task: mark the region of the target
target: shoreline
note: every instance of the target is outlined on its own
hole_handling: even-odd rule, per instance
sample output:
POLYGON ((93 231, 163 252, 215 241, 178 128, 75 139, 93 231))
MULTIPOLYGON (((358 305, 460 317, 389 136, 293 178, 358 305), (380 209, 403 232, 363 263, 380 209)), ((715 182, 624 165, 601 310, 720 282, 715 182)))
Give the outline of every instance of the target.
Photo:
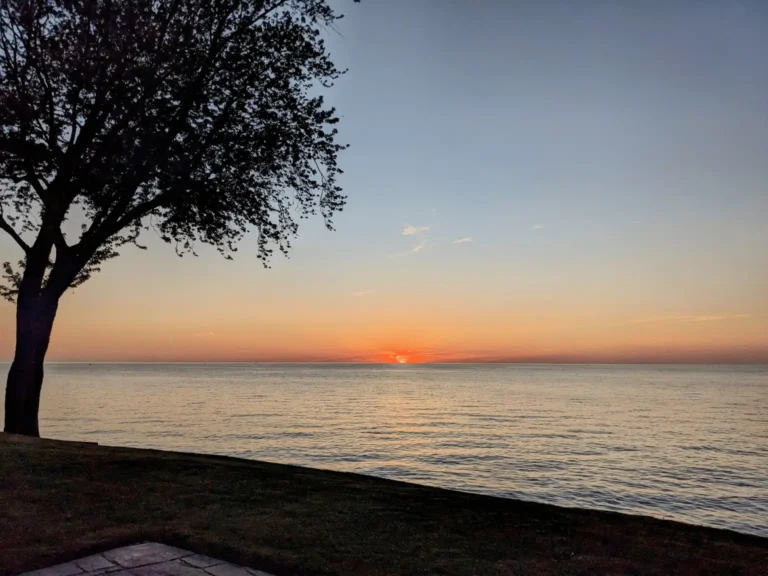
POLYGON ((232 457, 102 446, 88 443, 22 438, 0 434, 0 509, 7 511, 7 522, 0 524, 0 574, 11 574, 39 568, 118 546, 153 539, 281 574, 495 573, 582 574, 609 572, 619 574, 707 573, 712 574, 761 574, 768 565, 768 538, 649 517, 552 505, 448 490, 355 474, 246 460, 232 457))
MULTIPOLYGON (((768 368, 768 362, 762 361, 747 362, 715 361, 688 362, 633 361, 618 362, 560 361, 471 361, 415 362, 400 363, 395 362, 353 361, 337 360, 313 361, 231 360, 121 360, 47 360, 44 364, 57 365, 242 365, 330 365, 413 367, 418 366, 551 366, 555 367, 584 366, 607 367, 626 366, 692 367, 761 367, 768 368)), ((12 358, 0 360, 0 365, 9 365, 13 362, 12 358)))

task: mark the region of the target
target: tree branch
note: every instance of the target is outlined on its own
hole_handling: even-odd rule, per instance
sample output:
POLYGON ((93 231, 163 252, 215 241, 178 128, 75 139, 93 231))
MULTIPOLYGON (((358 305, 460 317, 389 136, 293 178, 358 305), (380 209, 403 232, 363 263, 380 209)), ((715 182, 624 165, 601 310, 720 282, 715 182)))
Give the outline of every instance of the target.
POLYGON ((2 213, 0 213, 0 229, 5 230, 16 242, 24 251, 25 253, 29 252, 30 248, 29 246, 3 217, 2 213))
POLYGON ((63 252, 67 251, 70 247, 67 243, 62 232, 60 228, 57 228, 54 233, 53 239, 57 252, 63 252))
POLYGON ((47 191, 43 186, 40 180, 34 172, 33 166, 25 154, 24 161, 24 165, 26 176, 25 181, 29 183, 35 191, 42 202, 44 203, 48 200, 47 191))
POLYGON ((263 11, 254 18, 253 22, 257 22, 261 20, 274 11, 288 3, 288 0, 279 0, 276 4, 263 10, 263 11))
POLYGON ((121 217, 114 210, 108 214, 97 225, 96 221, 83 236, 77 244, 69 247, 76 252, 80 261, 87 262, 100 245, 129 225, 132 221, 139 220, 157 208, 161 207, 169 197, 165 194, 159 194, 152 199, 137 205, 125 212, 121 217))
POLYGON ((164 194, 160 194, 148 201, 134 207, 125 214, 114 226, 112 234, 115 234, 127 226, 133 221, 142 218, 157 208, 161 207, 163 203, 167 200, 167 196, 164 194))

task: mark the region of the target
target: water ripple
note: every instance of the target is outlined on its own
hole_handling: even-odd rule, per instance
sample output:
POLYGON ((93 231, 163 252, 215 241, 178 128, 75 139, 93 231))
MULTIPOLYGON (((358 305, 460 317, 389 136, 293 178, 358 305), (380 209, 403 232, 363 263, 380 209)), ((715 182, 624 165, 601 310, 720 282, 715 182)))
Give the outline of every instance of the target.
POLYGON ((348 471, 487 494, 574 506, 643 514, 768 536, 768 367, 549 366, 505 366, 237 365, 117 365, 54 364, 47 367, 41 409, 41 427, 45 436, 110 444, 218 454, 348 471))

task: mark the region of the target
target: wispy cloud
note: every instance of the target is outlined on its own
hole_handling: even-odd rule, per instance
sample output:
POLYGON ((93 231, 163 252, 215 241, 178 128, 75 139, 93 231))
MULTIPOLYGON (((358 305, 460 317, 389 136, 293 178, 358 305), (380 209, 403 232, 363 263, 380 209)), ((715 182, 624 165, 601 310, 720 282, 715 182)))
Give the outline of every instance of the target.
MULTIPOLYGON (((412 253, 416 253, 421 251, 429 244, 433 244, 437 239, 421 236, 420 241, 404 251, 388 255, 388 259, 397 258, 412 253)), ((402 233, 403 236, 419 236, 430 230, 430 226, 419 226, 407 225, 404 229, 402 233)))
POLYGON ((453 244, 457 244, 464 243, 472 242, 472 237, 464 237, 452 241, 453 244))
POLYGON ((213 336, 215 334, 212 332, 204 332, 200 333, 196 333, 195 336, 200 338, 209 337, 213 336))
POLYGON ((428 244, 428 240, 425 239, 411 248, 411 252, 418 252, 422 250, 428 244))
POLYGON ((388 255, 388 258, 391 259, 402 257, 412 253, 416 253, 422 250, 430 243, 429 240, 425 239, 417 244, 413 245, 410 249, 388 255))
POLYGON ((750 316, 746 314, 732 314, 728 315, 678 315, 656 316, 634 320, 635 323, 666 322, 702 322, 721 321, 746 318, 750 316))
POLYGON ((354 296, 359 297, 370 295, 374 293, 374 289, 369 289, 360 291, 354 293, 354 296))
POLYGON ((540 224, 537 224, 532 227, 532 230, 539 230, 544 229, 544 226, 540 224))
POLYGON ((429 230, 430 230, 430 226, 420 226, 406 225, 401 235, 407 236, 420 234, 429 230))

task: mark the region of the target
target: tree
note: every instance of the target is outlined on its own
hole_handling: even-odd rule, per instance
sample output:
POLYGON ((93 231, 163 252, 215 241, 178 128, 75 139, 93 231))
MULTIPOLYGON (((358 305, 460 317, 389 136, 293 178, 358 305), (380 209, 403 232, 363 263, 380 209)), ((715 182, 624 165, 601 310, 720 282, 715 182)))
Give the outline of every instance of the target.
POLYGON ((325 0, 0 0, 0 226, 24 252, 17 267, 6 261, 0 295, 17 303, 16 350, 6 386, 5 432, 37 436, 39 403, 45 357, 59 301, 65 290, 79 286, 128 243, 140 248, 139 235, 151 227, 180 254, 193 253, 196 242, 211 244, 229 259, 237 242, 249 229, 257 233, 258 256, 266 266, 275 248, 286 253, 302 219, 320 212, 330 230, 332 217, 346 202, 337 183, 337 155, 345 147, 337 143, 335 109, 326 106, 320 93, 342 74, 331 61, 320 33, 340 18, 325 0), (68 218, 82 223, 80 233, 68 236, 62 229, 68 218))

